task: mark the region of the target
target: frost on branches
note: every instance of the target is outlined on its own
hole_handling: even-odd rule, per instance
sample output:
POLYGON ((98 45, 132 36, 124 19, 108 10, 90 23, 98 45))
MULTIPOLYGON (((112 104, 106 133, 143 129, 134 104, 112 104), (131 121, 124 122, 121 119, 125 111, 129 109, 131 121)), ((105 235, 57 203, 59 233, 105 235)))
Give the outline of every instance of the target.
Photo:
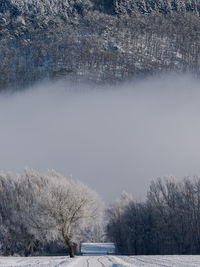
POLYGON ((94 224, 99 222, 102 214, 101 203, 97 194, 79 181, 69 180, 54 171, 51 171, 45 174, 40 174, 33 171, 26 171, 21 175, 8 174, 0 173, 0 180, 0 253, 6 255, 11 255, 15 254, 26 255, 40 254, 42 252, 46 251, 49 243, 67 245, 70 257, 74 257, 74 244, 78 244, 84 237, 83 233, 89 224, 94 224))

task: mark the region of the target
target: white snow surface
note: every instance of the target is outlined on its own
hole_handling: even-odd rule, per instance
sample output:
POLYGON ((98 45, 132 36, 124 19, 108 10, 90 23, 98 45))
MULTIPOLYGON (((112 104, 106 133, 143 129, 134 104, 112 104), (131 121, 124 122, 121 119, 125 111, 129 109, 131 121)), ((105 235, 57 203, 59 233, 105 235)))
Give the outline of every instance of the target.
POLYGON ((0 266, 7 267, 31 267, 35 266, 40 267, 75 267, 161 267, 200 267, 200 256, 189 255, 181 255, 177 255, 169 256, 171 255, 163 256, 111 256, 107 255, 105 256, 81 256, 71 259, 67 256, 57 257, 0 257, 0 266))

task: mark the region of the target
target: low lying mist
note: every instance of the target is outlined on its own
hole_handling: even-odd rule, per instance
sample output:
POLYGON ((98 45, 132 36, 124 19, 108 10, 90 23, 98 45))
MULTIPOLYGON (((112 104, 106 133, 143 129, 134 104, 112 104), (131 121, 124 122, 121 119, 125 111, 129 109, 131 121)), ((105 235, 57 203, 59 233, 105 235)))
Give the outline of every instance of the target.
POLYGON ((180 178, 189 175, 200 175, 200 94, 199 81, 191 76, 162 75, 162 77, 145 79, 141 81, 125 83, 114 87, 93 87, 85 83, 76 86, 66 81, 51 83, 43 83, 31 89, 22 92, 0 95, 0 122, 1 126, 0 135, 0 169, 4 171, 21 172, 26 167, 33 168, 39 171, 45 171, 49 169, 54 169, 68 177, 71 175, 87 184, 101 194, 105 201, 111 201, 118 197, 123 190, 133 193, 136 199, 141 199, 145 196, 150 180, 172 174, 180 178))

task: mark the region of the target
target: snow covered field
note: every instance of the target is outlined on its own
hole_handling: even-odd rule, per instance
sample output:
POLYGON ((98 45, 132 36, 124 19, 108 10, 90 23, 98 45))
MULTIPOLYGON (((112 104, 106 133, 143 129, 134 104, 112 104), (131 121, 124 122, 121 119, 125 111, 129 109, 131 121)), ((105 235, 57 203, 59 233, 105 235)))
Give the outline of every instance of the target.
POLYGON ((33 266, 42 267, 77 267, 200 267, 200 256, 88 256, 76 257, 75 259, 71 259, 68 257, 61 256, 63 257, 4 257, 0 257, 0 266, 7 267, 35 267, 33 266))

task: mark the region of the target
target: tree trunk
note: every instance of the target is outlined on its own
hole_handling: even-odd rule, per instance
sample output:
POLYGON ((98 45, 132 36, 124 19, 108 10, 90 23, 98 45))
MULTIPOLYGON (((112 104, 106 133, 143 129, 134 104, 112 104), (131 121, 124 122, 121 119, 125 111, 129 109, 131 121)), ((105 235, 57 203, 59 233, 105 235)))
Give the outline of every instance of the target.
POLYGON ((63 237, 65 238, 65 241, 68 247, 69 251, 70 258, 73 258, 74 256, 74 252, 72 244, 70 238, 67 236, 63 237))

